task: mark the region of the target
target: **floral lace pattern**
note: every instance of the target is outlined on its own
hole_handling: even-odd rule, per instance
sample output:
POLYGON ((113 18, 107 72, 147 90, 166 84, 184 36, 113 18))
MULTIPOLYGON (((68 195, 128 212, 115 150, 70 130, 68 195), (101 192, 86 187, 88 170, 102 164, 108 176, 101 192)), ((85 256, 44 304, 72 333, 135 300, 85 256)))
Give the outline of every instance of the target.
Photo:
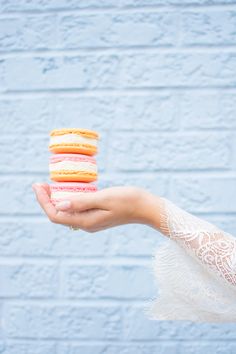
POLYGON ((229 234, 222 231, 215 226, 203 220, 196 217, 181 209, 169 201, 165 199, 164 220, 162 220, 162 231, 165 235, 168 229, 167 236, 179 243, 183 247, 192 253, 204 264, 208 266, 232 284, 236 286, 236 270, 235 266, 236 248, 236 240, 229 234))
POLYGON ((151 316, 156 319, 169 320, 183 320, 217 322, 236 321, 236 239, 231 235, 221 230, 215 226, 181 209, 166 199, 162 198, 163 206, 163 211, 161 221, 161 232, 171 239, 156 252, 154 268, 159 287, 159 298, 154 302, 150 312, 151 316))

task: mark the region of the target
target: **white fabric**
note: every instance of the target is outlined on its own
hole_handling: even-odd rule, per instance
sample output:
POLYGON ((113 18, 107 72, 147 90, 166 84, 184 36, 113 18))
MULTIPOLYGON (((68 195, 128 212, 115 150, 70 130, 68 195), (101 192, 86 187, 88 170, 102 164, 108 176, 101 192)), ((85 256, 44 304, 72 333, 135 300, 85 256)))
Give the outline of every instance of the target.
POLYGON ((151 318, 161 320, 186 320, 200 322, 236 322, 236 239, 231 235, 221 230, 215 226, 184 211, 166 199, 162 198, 163 206, 162 205, 163 213, 161 223, 161 232, 170 238, 156 253, 154 265, 154 272, 157 279, 159 291, 159 296, 156 301, 152 304, 149 314, 151 318))

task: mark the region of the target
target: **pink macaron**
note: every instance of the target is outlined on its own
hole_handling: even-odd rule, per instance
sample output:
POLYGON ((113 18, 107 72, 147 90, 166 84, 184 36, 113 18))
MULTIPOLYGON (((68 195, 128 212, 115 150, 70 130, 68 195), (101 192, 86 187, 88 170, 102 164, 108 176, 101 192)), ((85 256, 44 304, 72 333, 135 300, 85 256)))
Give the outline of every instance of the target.
POLYGON ((59 182, 94 182, 97 178, 97 166, 96 161, 94 157, 80 154, 69 154, 66 153, 62 154, 56 154, 51 156, 49 165, 50 175, 51 180, 59 182))
POLYGON ((97 190, 97 186, 91 183, 63 182, 59 182, 50 185, 51 196, 51 200, 53 204, 54 204, 59 201, 64 200, 72 196, 80 195, 80 194, 88 192, 96 192, 97 190))

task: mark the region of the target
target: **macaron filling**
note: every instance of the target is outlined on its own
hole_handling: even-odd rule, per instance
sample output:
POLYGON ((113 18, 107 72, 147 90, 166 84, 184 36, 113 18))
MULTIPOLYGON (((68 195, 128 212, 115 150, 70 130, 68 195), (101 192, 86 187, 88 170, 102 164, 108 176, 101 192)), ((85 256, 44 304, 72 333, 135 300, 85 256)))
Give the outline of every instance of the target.
POLYGON ((96 176, 97 174, 97 167, 96 160, 92 157, 87 156, 79 154, 58 154, 51 156, 50 160, 49 169, 50 173, 68 174, 69 173, 83 173, 90 174, 96 176))
POLYGON ((97 173, 97 168, 96 164, 88 162, 82 162, 70 161, 66 160, 68 161, 63 161, 55 163, 50 163, 49 168, 50 172, 59 171, 63 170, 66 171, 82 171, 94 173, 97 173))
POLYGON ((75 133, 71 134, 55 135, 54 135, 50 137, 50 146, 64 144, 77 144, 92 145, 97 147, 97 139, 95 139, 87 137, 82 136, 78 134, 74 134, 75 133))

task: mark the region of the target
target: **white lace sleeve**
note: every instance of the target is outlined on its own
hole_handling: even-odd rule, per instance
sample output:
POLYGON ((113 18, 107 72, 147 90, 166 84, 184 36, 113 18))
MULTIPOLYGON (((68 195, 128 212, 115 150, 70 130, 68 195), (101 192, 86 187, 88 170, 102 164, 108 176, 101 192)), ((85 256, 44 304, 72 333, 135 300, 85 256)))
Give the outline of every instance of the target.
POLYGON ((157 252, 155 257, 154 270, 157 279, 159 292, 159 297, 152 305, 149 313, 153 319, 166 320, 185 320, 205 322, 236 322, 236 239, 231 235, 219 229, 215 226, 184 211, 166 199, 162 198, 163 206, 163 214, 161 220, 161 232, 170 238, 157 252))

